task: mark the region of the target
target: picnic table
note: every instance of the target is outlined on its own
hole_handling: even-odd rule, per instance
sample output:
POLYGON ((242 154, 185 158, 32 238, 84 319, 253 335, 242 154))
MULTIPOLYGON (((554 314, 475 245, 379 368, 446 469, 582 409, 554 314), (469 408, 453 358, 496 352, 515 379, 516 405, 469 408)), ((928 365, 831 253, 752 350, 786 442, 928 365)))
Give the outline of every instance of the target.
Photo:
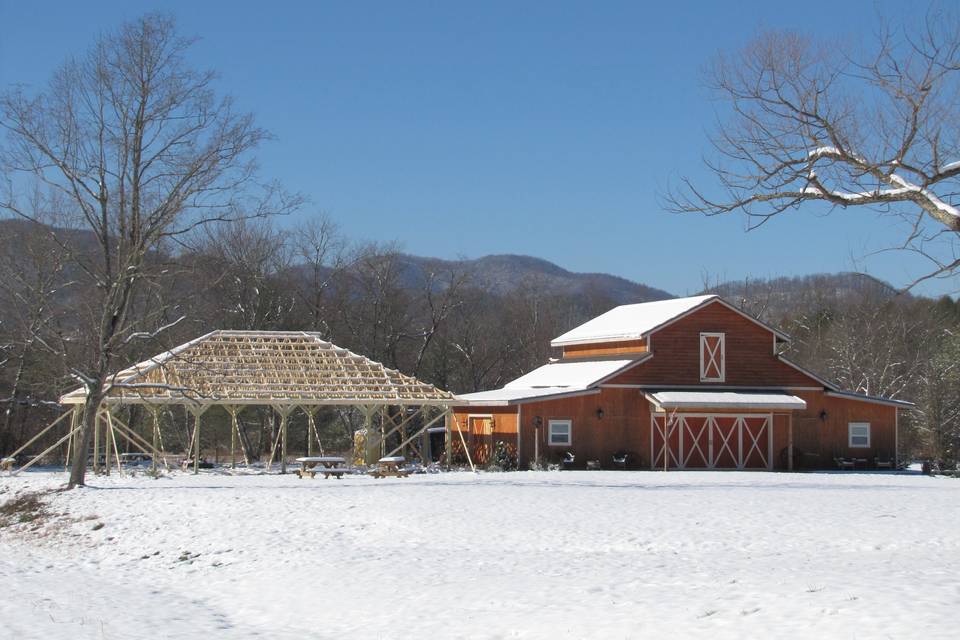
POLYGON ((369 474, 378 479, 386 476, 405 477, 409 475, 410 471, 401 467, 405 460, 404 456, 388 456, 379 459, 376 467, 369 474))
POLYGON ((332 476, 339 480, 344 474, 351 473, 350 469, 344 466, 346 461, 343 457, 335 456, 313 456, 296 458, 297 462, 301 463, 301 468, 297 470, 298 476, 302 479, 306 474, 313 478, 319 473, 323 473, 325 478, 332 476))

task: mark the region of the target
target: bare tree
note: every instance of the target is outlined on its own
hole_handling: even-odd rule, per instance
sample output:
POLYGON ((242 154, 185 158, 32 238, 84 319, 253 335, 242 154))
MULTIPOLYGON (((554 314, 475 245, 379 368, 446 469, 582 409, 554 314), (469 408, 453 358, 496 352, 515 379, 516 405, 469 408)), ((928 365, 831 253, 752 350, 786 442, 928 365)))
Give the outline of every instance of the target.
POLYGON ((149 257, 155 252, 171 248, 182 235, 210 222, 265 215, 286 210, 297 205, 272 184, 255 190, 256 166, 250 154, 268 137, 249 114, 237 113, 230 98, 217 98, 213 89, 214 73, 195 71, 184 59, 192 41, 178 36, 173 19, 151 13, 99 38, 85 55, 70 60, 57 71, 44 92, 32 97, 19 88, 0 96, 0 122, 9 135, 2 155, 5 170, 11 175, 0 198, 0 207, 11 214, 35 221, 40 215, 17 195, 17 187, 29 179, 63 202, 59 210, 65 225, 94 233, 98 251, 94 260, 75 252, 70 259, 96 283, 96 312, 92 357, 72 372, 88 390, 79 442, 72 463, 69 486, 84 485, 90 435, 118 355, 131 341, 155 336, 157 329, 130 312, 156 275, 149 257))
POLYGON ((218 327, 251 330, 268 330, 281 328, 288 321, 293 303, 293 297, 286 283, 287 273, 291 266, 292 255, 287 234, 273 226, 270 220, 242 220, 210 225, 204 234, 201 251, 212 264, 205 265, 211 282, 202 283, 215 304, 220 305, 209 319, 218 327))
POLYGON ((948 277, 960 268, 960 206, 956 200, 960 174, 960 23, 955 13, 932 12, 920 28, 908 32, 883 26, 869 54, 846 54, 838 43, 819 43, 794 32, 769 32, 759 35, 735 56, 720 56, 710 70, 710 85, 733 113, 711 138, 717 157, 705 163, 718 185, 712 186, 686 178, 665 197, 669 210, 714 215, 737 211, 747 214, 750 229, 785 211, 809 202, 821 202, 833 207, 870 207, 902 216, 908 223, 900 249, 915 251, 933 263, 929 272, 910 285, 931 277, 948 277))
MULTIPOLYGON (((0 440, 0 452, 22 443, 27 409, 49 402, 30 392, 30 376, 47 376, 48 382, 42 390, 56 389, 55 382, 63 372, 65 349, 60 320, 64 314, 63 300, 66 296, 65 290, 75 283, 66 280, 64 272, 64 256, 58 245, 51 241, 44 225, 19 221, 7 221, 0 243, 0 303, 6 348, 11 364, 12 379, 2 381, 8 396, 0 398, 0 406, 6 405, 0 440), (14 414, 20 412, 21 435, 17 439, 13 437, 12 429, 14 414)), ((1 368, 7 358, 0 358, 1 368)))
POLYGON ((294 253, 303 263, 305 270, 305 277, 297 279, 296 295, 300 303, 307 311, 310 329, 329 336, 331 329, 327 318, 331 311, 327 306, 330 290, 334 281, 343 269, 349 266, 345 243, 336 224, 326 215, 322 214, 312 218, 294 232, 292 240, 294 253))

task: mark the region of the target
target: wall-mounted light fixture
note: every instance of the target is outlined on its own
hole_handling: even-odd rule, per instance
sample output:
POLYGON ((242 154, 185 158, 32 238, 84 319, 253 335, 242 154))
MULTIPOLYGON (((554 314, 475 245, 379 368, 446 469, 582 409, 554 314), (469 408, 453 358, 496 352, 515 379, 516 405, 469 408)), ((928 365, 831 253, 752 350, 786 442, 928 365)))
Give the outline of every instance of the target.
POLYGON ((828 416, 828 412, 824 409, 819 413, 819 417, 822 422, 825 422, 828 416))
POLYGON ((543 424, 543 420, 541 416, 535 416, 533 421, 536 428, 540 428, 543 424))
POLYGON ((596 410, 596 415, 598 420, 603 418, 604 414, 602 407, 598 407, 596 410))

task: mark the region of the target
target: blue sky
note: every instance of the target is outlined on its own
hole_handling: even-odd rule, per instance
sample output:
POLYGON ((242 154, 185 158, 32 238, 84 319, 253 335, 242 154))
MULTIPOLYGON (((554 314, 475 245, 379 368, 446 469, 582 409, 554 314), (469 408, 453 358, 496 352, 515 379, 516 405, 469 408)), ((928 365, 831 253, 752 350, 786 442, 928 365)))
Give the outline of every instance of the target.
MULTIPOLYGON (((717 108, 703 84, 702 68, 717 51, 734 49, 761 28, 797 27, 829 37, 867 36, 878 11, 895 16, 927 5, 893 2, 732 3, 394 2, 49 2, 0 0, 0 84, 21 83, 40 86, 69 54, 83 51, 100 32, 151 9, 173 12, 184 34, 202 37, 192 52, 194 65, 219 70, 221 86, 277 137, 259 154, 264 173, 309 196, 312 205, 289 225, 317 210, 326 211, 353 240, 399 241, 407 252, 450 258, 514 252, 542 257, 571 270, 609 272, 681 294, 698 292, 703 278, 764 277, 859 269, 901 285, 918 267, 903 254, 862 258, 896 238, 890 221, 853 209, 825 216, 816 208, 787 214, 748 234, 742 215, 708 218, 663 213, 656 195, 681 174, 704 178, 700 162, 717 108)), ((955 282, 927 285, 919 291, 934 294, 958 288, 955 282)))

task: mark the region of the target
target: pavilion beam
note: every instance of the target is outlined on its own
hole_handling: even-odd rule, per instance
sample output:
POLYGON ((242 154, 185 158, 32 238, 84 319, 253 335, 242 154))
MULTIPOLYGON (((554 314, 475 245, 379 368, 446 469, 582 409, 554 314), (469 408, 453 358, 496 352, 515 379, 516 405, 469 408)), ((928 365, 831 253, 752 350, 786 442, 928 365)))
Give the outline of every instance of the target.
MULTIPOLYGON (((161 456, 161 451, 149 443, 141 436, 134 431, 130 426, 126 424, 114 415, 112 419, 115 428, 128 438, 133 445, 139 447, 145 452, 151 453, 155 457, 161 456)), ((164 458, 165 467, 167 465, 164 458)))
MULTIPOLYGON (((280 424, 277 436, 277 440, 281 449, 281 474, 286 474, 287 468, 287 460, 288 440, 287 436, 288 426, 288 416, 298 407, 289 405, 272 405, 272 409, 280 416, 280 424)), ((275 443, 268 463, 268 469, 272 467, 273 457, 277 447, 277 443, 275 443)))
POLYGON ((299 408, 306 414, 308 422, 307 447, 307 456, 310 457, 313 455, 313 441, 315 437, 321 456, 325 455, 323 446, 316 426, 315 415, 320 408, 316 405, 304 405, 299 408))
POLYGON ((362 410, 364 414, 364 421, 366 437, 364 447, 364 464, 370 464, 373 460, 371 453, 374 441, 373 434, 373 416, 378 409, 374 404, 369 406, 363 406, 362 410))
POLYGON ((23 445, 7 457, 14 458, 21 453, 28 447, 65 419, 72 415, 73 411, 67 412, 59 416, 46 427, 37 434, 31 438, 23 445))
POLYGON ((151 414, 152 440, 152 446, 154 451, 151 463, 151 471, 155 474, 157 470, 157 453, 159 444, 159 409, 154 405, 149 405, 149 410, 151 414))
POLYGON ((424 415, 425 405, 420 405, 415 412, 405 419, 403 419, 398 425, 391 417, 389 420, 390 424, 394 426, 382 437, 388 438, 403 427, 419 416, 424 415))
POLYGON ((417 432, 410 436, 391 452, 386 454, 386 458, 392 456, 404 449, 406 445, 414 440, 418 437, 430 427, 441 419, 445 417, 446 412, 439 414, 424 424, 417 432))
POLYGON ((194 416, 194 424, 192 444, 193 454, 193 467, 194 475, 199 474, 199 465, 201 445, 200 442, 201 418, 202 414, 206 411, 207 407, 203 405, 186 405, 185 403, 184 408, 194 416))
POLYGON ((32 466, 49 453, 61 445, 67 440, 74 436, 80 428, 79 424, 76 428, 70 431, 45 450, 36 456, 26 464, 10 474, 12 476, 16 475, 32 466))
POLYGON ((455 425, 456 423, 457 430, 467 458, 472 470, 472 471, 476 472, 476 467, 472 461, 472 457, 469 451, 469 448, 465 439, 461 428, 458 420, 454 414, 453 418, 455 425))
POLYGON ((93 468, 94 474, 100 474, 100 447, 99 443, 100 437, 100 427, 99 412, 97 411, 94 416, 93 421, 93 447, 94 451, 93 462, 93 468))
POLYGON ((446 466, 449 471, 452 467, 452 424, 453 412, 447 411, 445 419, 445 439, 444 443, 445 449, 445 456, 446 466))
POLYGON ((236 468, 236 448, 238 441, 243 450, 244 464, 249 467, 249 462, 246 454, 246 450, 240 440, 240 435, 238 417, 239 412, 243 410, 243 406, 229 404, 231 405, 223 405, 224 410, 228 413, 231 419, 231 447, 230 451, 231 459, 231 468, 236 468))
MULTIPOLYGON (((118 472, 122 478, 124 474, 116 440, 116 436, 112 419, 112 413, 108 405, 104 410, 104 415, 106 419, 106 425, 108 430, 109 438, 115 457, 118 472)), ((108 465, 108 476, 109 474, 109 463, 108 465)))

